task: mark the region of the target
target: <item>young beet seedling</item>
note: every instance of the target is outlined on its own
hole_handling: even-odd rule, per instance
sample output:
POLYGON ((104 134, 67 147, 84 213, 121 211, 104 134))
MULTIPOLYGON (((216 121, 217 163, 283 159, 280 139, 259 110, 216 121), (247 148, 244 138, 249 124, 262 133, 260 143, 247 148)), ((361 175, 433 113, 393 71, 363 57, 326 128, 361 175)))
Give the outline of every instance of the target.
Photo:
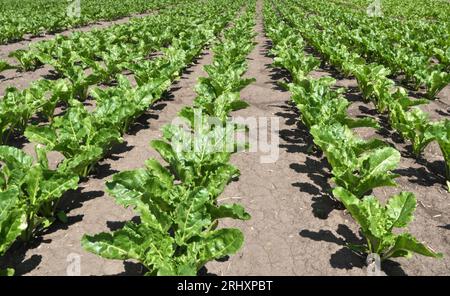
POLYGON ((435 252, 428 247, 421 243, 408 232, 397 234, 392 233, 394 228, 404 228, 414 219, 413 214, 416 208, 416 199, 413 193, 407 192, 403 192, 390 198, 386 205, 382 205, 374 196, 366 196, 361 200, 342 187, 338 187, 333 190, 333 194, 343 203, 352 216, 360 226, 362 232, 367 242, 367 245, 349 245, 350 248, 360 254, 378 254, 382 261, 392 258, 401 257, 411 257, 413 252, 426 256, 437 258, 442 258, 443 254, 435 252))

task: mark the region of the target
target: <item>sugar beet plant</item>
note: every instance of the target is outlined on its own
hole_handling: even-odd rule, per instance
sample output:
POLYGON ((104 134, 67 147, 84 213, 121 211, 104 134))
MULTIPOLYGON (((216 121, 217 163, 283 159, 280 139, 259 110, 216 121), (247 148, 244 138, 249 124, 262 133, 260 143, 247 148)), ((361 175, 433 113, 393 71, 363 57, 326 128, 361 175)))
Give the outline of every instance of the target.
MULTIPOLYGON (((153 159, 148 160, 145 168, 114 175, 113 180, 107 183, 107 191, 120 205, 133 208, 140 218, 139 223, 127 222, 123 228, 112 233, 103 233, 92 236, 85 236, 82 241, 83 247, 87 250, 109 259, 136 259, 149 270, 148 275, 194 275, 207 262, 236 252, 243 244, 243 235, 238 229, 217 229, 217 219, 227 217, 247 220, 249 216, 240 205, 217 205, 215 200, 229 182, 238 175, 238 170, 228 163, 231 153, 223 152, 205 152, 214 142, 221 139, 208 136, 212 133, 220 137, 223 131, 217 130, 203 129, 194 136, 208 138, 212 141, 201 141, 200 145, 195 147, 198 151, 183 151, 184 146, 179 150, 171 140, 175 137, 175 141, 191 137, 191 131, 186 131, 180 128, 166 127, 165 131, 166 141, 154 140, 151 144, 169 165, 167 169, 153 159)), ((195 143, 183 143, 193 147, 195 143)))
POLYGON ((4 71, 5 70, 12 69, 15 68, 8 63, 2 60, 0 60, 0 73, 4 71))
MULTIPOLYGON (((45 150, 36 147, 37 161, 19 149, 7 146, 0 146, 0 160, 3 164, 0 171, 0 255, 3 255, 19 236, 22 241, 27 241, 31 239, 35 232, 49 227, 58 217, 61 221, 65 221, 65 214, 62 212, 57 212, 57 206, 60 198, 68 189, 76 189, 78 186, 78 176, 72 173, 49 169, 45 150)), ((8 269, 5 273, 9 275, 13 275, 13 269, 8 269)))
POLYGON ((264 9, 265 31, 274 44, 271 52, 275 57, 274 66, 286 69, 290 72, 293 81, 281 83, 292 93, 292 98, 300 112, 302 122, 309 128, 315 143, 324 153, 332 169, 333 181, 336 186, 333 191, 334 197, 343 203, 360 227, 367 244, 362 246, 349 245, 349 247, 360 255, 376 253, 383 260, 393 257, 410 257, 412 253, 438 258, 443 256, 418 241, 410 233, 394 234, 394 228, 404 228, 413 218, 413 213, 416 207, 416 198, 412 193, 404 192, 390 198, 386 205, 382 205, 374 196, 365 196, 375 188, 385 186, 396 186, 395 179, 397 175, 392 173, 400 161, 400 153, 378 139, 364 140, 360 138, 351 130, 355 127, 377 127, 377 123, 367 118, 353 119, 346 114, 349 103, 339 92, 331 89, 335 79, 324 77, 316 79, 308 77, 308 73, 320 64, 316 59, 305 54, 305 43, 294 29, 278 18, 271 3, 267 2, 264 9))
POLYGON ((442 258, 443 255, 432 250, 419 241, 409 233, 405 232, 399 234, 393 231, 394 228, 405 228, 413 219, 413 215, 416 208, 416 198, 411 192, 403 192, 390 198, 386 205, 382 205, 375 196, 366 196, 361 200, 341 187, 338 187, 333 190, 334 195, 342 202, 355 220, 360 226, 361 231, 366 239, 367 244, 362 246, 349 244, 349 248, 360 254, 378 254, 382 261, 390 258, 401 257, 411 257, 413 253, 436 258, 442 258))
MULTIPOLYGON (((232 228, 218 228, 219 219, 226 217, 236 219, 246 220, 251 217, 239 204, 219 204, 217 199, 229 182, 239 176, 239 170, 229 163, 231 154, 239 147, 233 146, 231 150, 225 149, 227 137, 230 131, 226 124, 229 113, 245 106, 239 98, 239 92, 250 81, 241 77, 247 69, 245 59, 253 46, 254 2, 248 4, 247 12, 237 20, 234 26, 225 32, 222 42, 214 47, 214 60, 211 66, 204 66, 210 77, 201 79, 196 88, 198 94, 193 108, 185 108, 179 113, 186 123, 182 126, 170 125, 163 128, 164 139, 151 141, 151 146, 158 152, 169 166, 165 167, 154 159, 147 160, 145 168, 116 174, 111 182, 107 182, 107 190, 115 198, 117 203, 134 209, 140 217, 138 224, 129 220, 122 229, 109 233, 84 236, 82 242, 83 248, 106 258, 123 260, 136 259, 148 269, 147 275, 195 275, 207 262, 237 252, 243 244, 244 237, 240 230, 232 228), (233 55, 228 54, 227 48, 234 48, 233 55), (237 44, 244 45, 236 48, 237 44)), ((232 125, 232 133, 237 126, 232 125)))

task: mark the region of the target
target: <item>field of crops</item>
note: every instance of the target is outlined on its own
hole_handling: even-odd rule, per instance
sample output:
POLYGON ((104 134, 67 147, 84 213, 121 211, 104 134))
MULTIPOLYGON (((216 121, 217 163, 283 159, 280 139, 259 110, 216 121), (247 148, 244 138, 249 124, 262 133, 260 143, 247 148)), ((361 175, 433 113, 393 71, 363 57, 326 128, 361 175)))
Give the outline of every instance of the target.
POLYGON ((64 1, 48 0, 0 1, 0 275, 450 275, 450 1, 439 0, 98 0, 64 1))

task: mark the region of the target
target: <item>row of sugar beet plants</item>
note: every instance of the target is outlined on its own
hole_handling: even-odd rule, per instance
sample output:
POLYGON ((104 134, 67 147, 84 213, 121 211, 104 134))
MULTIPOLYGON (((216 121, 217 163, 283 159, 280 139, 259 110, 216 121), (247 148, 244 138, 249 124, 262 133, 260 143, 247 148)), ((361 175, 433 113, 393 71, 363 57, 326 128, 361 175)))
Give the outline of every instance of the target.
POLYGON ((163 8, 149 16, 138 18, 134 18, 125 24, 115 25, 105 28, 82 32, 75 31, 70 36, 56 35, 53 39, 32 43, 25 49, 16 50, 9 53, 9 57, 15 58, 16 62, 12 65, 0 59, 0 73, 5 70, 14 69, 21 71, 32 71, 46 64, 52 66, 58 75, 68 77, 73 83, 85 84, 93 80, 99 80, 106 70, 110 75, 104 78, 107 82, 108 77, 112 78, 114 73, 120 71, 126 61, 141 59, 143 54, 148 54, 149 50, 154 49, 154 45, 158 42, 166 43, 176 26, 168 26, 164 19, 172 15, 181 16, 180 12, 193 7, 188 3, 181 3, 169 8, 163 8), (82 70, 90 67, 93 75, 86 75, 82 70), (168 31, 158 34, 154 31, 163 29, 168 31))
POLYGON ((40 80, 33 82, 29 88, 22 91, 12 87, 7 89, 5 94, 0 103, 0 142, 7 143, 11 134, 21 134, 31 118, 40 115, 40 119, 52 122, 55 114, 55 108, 72 100, 84 101, 90 95, 89 90, 92 86, 100 83, 104 84, 114 82, 117 74, 130 70, 135 76, 136 80, 139 85, 145 84, 148 76, 148 55, 170 45, 173 39, 191 28, 185 22, 198 23, 202 21, 203 17, 197 5, 184 6, 150 17, 135 20, 125 25, 116 26, 103 30, 97 30, 92 32, 75 34, 70 37, 58 37, 53 40, 36 43, 28 55, 37 61, 46 60, 62 78, 55 80, 40 80))
POLYGON ((392 74, 399 78, 404 77, 403 81, 406 86, 416 89, 425 86, 428 98, 434 98, 438 92, 450 83, 450 47, 448 25, 438 22, 399 21, 394 19, 368 17, 365 12, 349 12, 347 8, 324 1, 304 1, 300 4, 294 3, 302 8, 303 13, 315 13, 306 17, 311 20, 316 20, 317 29, 324 29, 324 33, 334 35, 334 38, 339 38, 339 43, 362 57, 368 61, 383 64, 391 70, 392 74), (431 34, 433 38, 429 39, 431 34))
POLYGON ((241 78, 247 69, 246 57, 254 46, 255 1, 249 1, 245 12, 235 22, 233 26, 225 31, 220 42, 213 47, 214 57, 212 64, 203 67, 209 76, 201 78, 196 86, 197 96, 193 107, 184 107, 179 114, 184 123, 179 125, 166 125, 163 129, 164 140, 152 140, 151 145, 164 159, 167 166, 154 159, 147 160, 145 168, 114 174, 112 181, 107 183, 107 191, 120 205, 132 208, 140 218, 139 222, 127 221, 124 227, 111 233, 102 233, 94 235, 85 235, 82 240, 82 244, 85 249, 106 258, 120 260, 135 259, 147 269, 146 275, 195 275, 208 262, 237 252, 243 244, 244 236, 238 228, 218 228, 219 219, 224 218, 247 220, 251 217, 240 204, 219 204, 218 198, 228 183, 239 176, 239 170, 230 163, 231 154, 237 151, 240 145, 227 150, 225 139, 241 128, 228 119, 231 111, 243 108, 247 105, 239 98, 239 91, 254 80, 241 78))
POLYGON ((18 1, 12 0, 0 0, 0 44, 17 41, 23 39, 26 34, 33 36, 38 36, 45 33, 54 33, 66 29, 85 25, 100 20, 111 20, 137 13, 142 13, 163 7, 169 5, 174 5, 181 1, 163 0, 86 0, 81 1, 27 0, 18 1))
MULTIPOLYGON (((35 233, 43 230, 53 223, 56 219, 65 220, 65 214, 57 211, 58 201, 66 190, 78 188, 79 176, 87 176, 98 161, 105 157, 114 144, 122 141, 121 135, 132 120, 144 112, 154 102, 159 99, 161 95, 200 52, 205 45, 232 19, 242 2, 231 3, 227 0, 223 0, 219 3, 211 1, 202 8, 205 17, 202 21, 202 25, 191 25, 186 33, 175 39, 171 46, 163 51, 163 55, 155 59, 147 65, 149 75, 145 84, 133 88, 124 76, 118 75, 119 86, 106 90, 95 92, 103 95, 93 112, 89 113, 81 103, 75 100, 69 102, 70 106, 64 115, 55 118, 51 124, 38 126, 30 126, 25 130, 25 135, 39 144, 35 146, 37 157, 36 161, 19 149, 7 146, 0 146, 0 159, 2 166, 0 170, 1 201, 0 208, 0 254, 4 254, 18 236, 23 240, 30 240, 35 233), (49 169, 47 157, 48 151, 57 151, 64 155, 64 159, 55 170, 49 169), (222 12, 224 3, 229 8, 222 12), (216 17, 220 11, 220 17, 216 17)), ((13 273, 9 268, 6 273, 13 273)))
POLYGON ((390 197, 385 205, 381 204, 376 197, 364 195, 377 187, 397 185, 394 180, 397 176, 391 172, 397 166, 400 159, 400 152, 378 139, 362 140, 351 129, 355 127, 377 127, 376 123, 370 119, 353 119, 348 116, 347 109, 350 104, 342 95, 339 90, 334 90, 330 87, 336 82, 333 78, 327 77, 316 79, 309 77, 308 73, 316 68, 321 63, 313 57, 304 54, 305 42, 296 31, 278 17, 272 3, 267 1, 264 8, 265 32, 274 44, 271 52, 275 57, 274 66, 285 68, 291 73, 292 83, 283 83, 292 94, 292 99, 301 113, 301 120, 310 131, 316 145, 321 148, 332 168, 333 181, 336 185, 333 191, 334 197, 344 204, 358 224, 366 240, 366 245, 348 245, 354 252, 360 255, 377 253, 382 260, 394 257, 409 257, 413 252, 437 258, 442 256, 424 245, 407 232, 400 233, 393 228, 403 228, 412 221, 416 205, 416 198, 412 193, 404 192, 390 197))
MULTIPOLYGON (((284 18, 332 65, 336 67, 348 76, 353 75, 356 79, 364 99, 373 102, 379 112, 388 112, 390 125, 406 140, 411 141, 413 154, 418 157, 431 142, 436 141, 439 145, 445 160, 445 175, 450 181, 450 120, 446 119, 434 122, 429 120, 429 114, 415 106, 429 102, 423 99, 413 99, 409 98, 406 90, 396 86, 394 81, 388 78, 389 70, 378 64, 366 64, 359 54, 349 51, 347 47, 340 43, 340 37, 333 34, 327 34, 328 26, 326 21, 312 20, 306 17, 302 10, 294 5, 292 6, 280 7, 284 18), (286 7, 293 9, 296 13, 297 18, 290 17, 286 7), (315 28, 318 22, 322 30, 315 28)), ((450 191, 450 182, 447 180, 447 185, 450 191)))
POLYGON ((129 22, 100 29, 96 29, 86 32, 73 32, 70 36, 56 35, 54 39, 31 43, 27 49, 22 49, 11 52, 8 56, 17 59, 19 71, 32 71, 45 64, 53 66, 59 75, 67 75, 71 72, 77 72, 71 68, 79 64, 84 69, 89 66, 94 71, 102 66, 106 68, 123 63, 122 59, 132 60, 141 59, 143 54, 148 54, 155 44, 168 41, 167 36, 172 35, 174 30, 179 30, 178 26, 169 26, 166 19, 174 14, 179 18, 183 16, 183 10, 189 15, 195 14, 194 5, 187 3, 164 9, 142 18, 133 18, 129 22), (91 65, 97 61, 102 61, 105 65, 91 65), (159 35, 154 32, 164 30, 159 35))
MULTIPOLYGON (((405 19, 407 20, 432 21, 448 22, 448 15, 450 15, 450 6, 447 1, 433 0, 421 0, 412 2, 408 0, 386 0, 378 2, 380 3, 379 8, 383 16, 394 17, 401 20, 405 19)), ((333 2, 343 6, 357 8, 363 11, 367 11, 370 3, 366 0, 333 0, 333 2)))

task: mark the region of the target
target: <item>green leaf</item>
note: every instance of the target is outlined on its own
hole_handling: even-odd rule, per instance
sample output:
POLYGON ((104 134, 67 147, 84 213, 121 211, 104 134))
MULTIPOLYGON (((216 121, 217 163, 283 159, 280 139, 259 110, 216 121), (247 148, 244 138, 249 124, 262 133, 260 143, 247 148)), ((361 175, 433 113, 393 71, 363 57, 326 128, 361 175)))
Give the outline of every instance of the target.
POLYGON ((25 210, 19 199, 19 192, 17 188, 13 187, 5 191, 0 191, 0 254, 3 254, 16 239, 27 227, 27 223, 25 210))
POLYGON ((93 236, 84 236, 82 239, 82 245, 85 250, 101 256, 108 259, 119 259, 123 260, 132 259, 138 260, 144 264, 149 270, 171 269, 170 260, 173 255, 173 241, 171 237, 167 236, 148 228, 144 225, 137 225, 128 221, 123 228, 112 233, 103 233, 93 236))
POLYGON ((177 158, 175 153, 171 146, 167 143, 161 140, 152 140, 150 144, 152 148, 154 148, 161 156, 164 160, 170 164, 175 163, 177 158))
POLYGON ((46 145, 48 150, 51 150, 56 146, 57 142, 57 136, 55 130, 53 129, 49 126, 35 126, 31 125, 26 128, 25 133, 24 133, 28 140, 46 145))
POLYGON ((85 177, 90 173, 89 168, 94 164, 98 162, 103 156, 103 151, 101 147, 92 147, 88 150, 83 150, 71 158, 67 158, 58 166, 58 170, 64 173, 73 173, 83 177, 85 177))
POLYGON ((185 245, 189 239, 200 234, 206 226, 207 227, 211 222, 211 217, 206 210, 206 206, 209 202, 209 195, 207 191, 201 188, 199 188, 194 191, 190 192, 177 206, 174 212, 174 221, 177 225, 177 229, 175 233, 175 240, 178 245, 185 245))
POLYGON ((388 230, 386 228, 386 220, 385 209, 380 203, 374 196, 365 196, 361 201, 359 205, 359 210, 360 208, 361 213, 368 222, 368 232, 372 235, 377 238, 382 238, 388 234, 388 230))
POLYGON ((211 196, 216 197, 220 195, 232 179, 238 177, 240 173, 237 168, 230 164, 225 164, 221 165, 217 165, 211 166, 207 168, 209 171, 208 178, 206 178, 200 183, 196 185, 203 186, 207 189, 211 196))
POLYGON ((392 226, 389 228, 395 227, 399 228, 406 227, 413 219, 413 215, 416 208, 416 199, 413 193, 407 192, 403 192, 390 198, 386 206, 387 210, 386 213, 389 219, 392 226))
POLYGON ((396 186, 394 179, 399 176, 390 172, 390 171, 396 169, 400 161, 400 154, 396 149, 389 147, 384 147, 386 148, 377 149, 370 152, 365 155, 360 159, 359 172, 361 179, 354 190, 355 193, 359 196, 363 195, 374 188, 385 186, 396 186))
POLYGON ((19 168, 30 168, 33 162, 33 158, 21 150, 13 147, 7 146, 0 146, 0 161, 4 162, 9 169, 12 170, 19 168))
MULTIPOLYGON (((398 236, 397 236, 394 247, 389 251, 389 257, 408 257, 411 252, 415 252, 415 253, 430 257, 438 258, 442 258, 444 254, 433 252, 430 248, 419 242, 413 236, 408 233, 404 233, 398 236)), ((387 259, 386 257, 382 259, 387 259)))
POLYGON ((211 215, 212 219, 229 218, 244 220, 248 220, 251 218, 250 214, 245 211, 244 207, 238 204, 224 204, 217 207, 215 206, 209 206, 208 210, 211 215))
POLYGON ((67 191, 71 189, 76 190, 78 187, 79 177, 76 175, 67 173, 63 173, 48 171, 43 174, 47 175, 45 179, 41 181, 40 186, 40 194, 39 198, 40 202, 48 202, 57 200, 67 191))
POLYGON ((159 197, 168 189, 161 186, 158 179, 148 175, 145 170, 141 169, 136 171, 122 172, 114 175, 113 180, 107 183, 108 193, 115 197, 117 203, 125 207, 132 207, 140 216, 141 222, 152 228, 156 229, 162 232, 168 231, 172 224, 170 217, 165 211, 168 207, 167 202, 159 197))
POLYGON ((224 228, 210 232, 200 244, 199 248, 199 252, 200 260, 203 264, 211 260, 223 258, 225 256, 234 254, 240 249, 243 244, 244 240, 244 236, 242 232, 238 229, 230 228, 224 228))
POLYGON ((360 205, 361 201, 357 197, 347 190, 341 187, 336 187, 338 188, 333 189, 333 195, 340 201, 344 204, 345 208, 349 211, 352 216, 364 231, 368 231, 370 224, 368 218, 363 211, 360 205))
POLYGON ((127 223, 124 228, 112 233, 102 233, 92 236, 84 235, 81 242, 83 248, 88 251, 108 259, 120 259, 124 260, 129 259, 134 259, 139 260, 143 251, 142 247, 145 239, 137 230, 137 226, 131 223, 127 223))
POLYGON ((41 168, 42 167, 44 169, 49 169, 47 153, 47 150, 39 145, 36 145, 35 147, 36 157, 37 155, 37 160, 41 168))
POLYGON ((145 162, 147 168, 151 173, 153 175, 160 179, 160 181, 166 185, 166 186, 170 187, 173 185, 174 179, 170 172, 165 168, 157 161, 154 159, 150 159, 145 162))
POLYGON ((0 73, 5 70, 12 69, 16 68, 15 67, 2 60, 0 60, 0 73))

